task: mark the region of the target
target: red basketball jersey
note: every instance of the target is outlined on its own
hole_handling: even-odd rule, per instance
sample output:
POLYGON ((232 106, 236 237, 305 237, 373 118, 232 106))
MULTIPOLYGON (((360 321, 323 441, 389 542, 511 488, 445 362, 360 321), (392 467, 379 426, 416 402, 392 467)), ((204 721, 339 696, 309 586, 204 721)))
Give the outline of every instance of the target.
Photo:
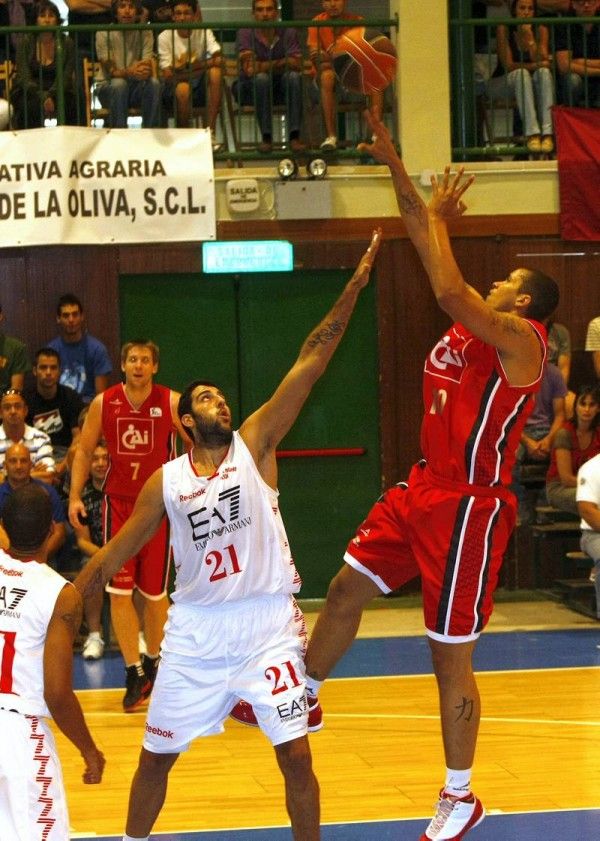
POLYGON ((175 441, 176 431, 172 419, 169 388, 154 384, 151 393, 139 409, 135 409, 129 401, 123 383, 107 389, 103 394, 102 417, 102 427, 110 458, 109 468, 104 485, 105 492, 112 496, 135 499, 147 479, 165 462, 175 457, 175 441))
MULTIPOLYGON (((421 430, 421 446, 429 467, 437 476, 453 481, 489 487, 509 485, 517 449, 525 422, 533 407, 535 393, 539 390, 543 366, 536 380, 527 386, 511 386, 508 382, 496 348, 483 341, 456 322, 434 347, 425 362, 423 388, 425 413, 421 430)), ((545 355, 546 330, 540 323, 529 321, 539 335, 545 355)))

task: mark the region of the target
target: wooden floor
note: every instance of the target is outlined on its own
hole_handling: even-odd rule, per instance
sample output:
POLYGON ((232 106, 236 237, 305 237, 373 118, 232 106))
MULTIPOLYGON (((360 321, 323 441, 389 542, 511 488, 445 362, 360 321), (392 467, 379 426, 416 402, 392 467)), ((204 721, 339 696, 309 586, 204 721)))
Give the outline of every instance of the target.
MULTIPOLYGON (((597 665, 538 669, 534 664, 528 669, 483 671, 479 675, 483 714, 473 787, 492 813, 564 809, 592 809, 600 807, 600 670, 597 665)), ((324 730, 311 736, 315 768, 321 785, 323 823, 345 823, 430 817, 444 768, 440 740, 435 683, 430 673, 329 679, 320 695, 327 719, 324 730)), ((171 775, 167 801, 155 828, 156 832, 278 826, 286 824, 281 781, 270 745, 259 731, 229 721, 224 735, 198 740, 178 762, 171 775)), ((130 781, 136 766, 144 724, 144 714, 126 715, 119 711, 123 689, 84 690, 78 694, 91 727, 108 760, 105 779, 100 787, 87 787, 80 783, 81 761, 65 738, 57 734, 67 788, 73 836, 119 835, 123 830, 130 781)), ((506 631, 508 646, 515 631, 557 628, 584 630, 593 648, 600 637, 588 631, 599 625, 550 603, 540 602, 529 605, 499 606, 492 629, 506 631)), ((365 638, 397 637, 402 646, 401 630, 409 636, 420 631, 420 609, 387 609, 366 611, 361 634, 365 638)))

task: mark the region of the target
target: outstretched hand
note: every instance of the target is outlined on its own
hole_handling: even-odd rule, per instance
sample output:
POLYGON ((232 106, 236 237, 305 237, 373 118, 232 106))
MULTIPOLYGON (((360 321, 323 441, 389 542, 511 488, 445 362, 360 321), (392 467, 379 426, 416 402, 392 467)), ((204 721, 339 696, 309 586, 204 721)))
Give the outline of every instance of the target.
POLYGON ((366 251, 363 255, 353 275, 352 279, 357 285, 361 289, 365 287, 369 280, 371 271, 381 242, 382 232, 382 228, 376 228, 373 232, 370 244, 366 251))
POLYGON ((462 201, 462 196, 474 181, 474 176, 464 177, 464 167, 460 166, 453 178, 450 173, 450 166, 446 166, 442 177, 439 182, 435 174, 431 176, 432 195, 428 207, 429 211, 444 219, 456 218, 462 216, 468 206, 462 201))
POLYGON ((372 134, 372 143, 360 143, 357 147, 358 151, 367 153, 380 163, 390 165, 399 157, 387 127, 379 120, 374 117, 370 111, 364 110, 363 116, 372 134))

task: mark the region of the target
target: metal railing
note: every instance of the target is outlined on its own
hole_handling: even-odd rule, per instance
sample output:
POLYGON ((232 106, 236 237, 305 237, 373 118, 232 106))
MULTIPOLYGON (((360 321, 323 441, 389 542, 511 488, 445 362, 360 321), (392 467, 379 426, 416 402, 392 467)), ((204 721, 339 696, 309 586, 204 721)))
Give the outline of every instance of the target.
MULTIPOLYGON (((324 136, 319 95, 306 46, 307 28, 326 26, 334 28, 348 25, 348 21, 334 21, 322 22, 309 20, 259 23, 249 21, 231 22, 221 26, 212 22, 190 23, 73 25, 50 27, 29 26, 3 28, 0 34, 0 56, 9 55, 13 63, 11 85, 3 89, 0 81, 0 95, 13 100, 9 128, 16 129, 47 125, 88 124, 86 116, 86 86, 90 80, 83 77, 83 58, 98 62, 95 34, 99 31, 108 32, 109 36, 124 32, 151 32, 154 39, 154 56, 157 60, 156 46, 160 32, 180 30, 212 30, 222 50, 222 98, 219 123, 219 139, 223 141, 223 147, 215 157, 239 160, 256 158, 260 135, 253 109, 243 108, 237 102, 232 86, 240 70, 234 49, 237 29, 265 29, 293 27, 298 30, 303 58, 302 84, 303 114, 302 134, 308 141, 309 148, 316 149, 324 136), (53 32, 55 43, 55 107, 51 114, 44 112, 42 100, 38 100, 39 112, 27 106, 27 97, 38 97, 37 90, 44 90, 44 69, 40 67, 36 78, 30 76, 30 87, 23 90, 20 81, 22 75, 16 59, 15 41, 22 38, 35 40, 38 34, 53 32)), ((368 104, 366 97, 347 97, 343 95, 338 98, 338 120, 340 147, 335 154, 339 157, 357 156, 356 143, 366 139, 361 113, 368 104)), ((285 127, 287 101, 273 108, 273 136, 282 139, 274 145, 273 155, 285 154, 284 139, 280 136, 285 127)), ((386 33, 395 43, 398 24, 397 19, 369 19, 356 23, 386 33)), ((396 99, 395 86, 392 82, 385 94, 386 122, 395 138, 397 122, 395 116, 396 99)), ((99 107, 96 91, 97 80, 91 84, 92 115, 91 125, 107 125, 107 110, 99 107)), ((158 126, 173 124, 173 116, 162 94, 158 126)), ((194 118, 206 126, 206 112, 194 108, 194 118)), ((159 65, 156 61, 158 80, 164 82, 159 65)), ((195 77, 190 63, 189 82, 195 77)))
MULTIPOLYGON (((485 71, 490 71, 499 65, 495 50, 496 28, 501 25, 513 28, 522 21, 513 17, 488 19, 473 18, 469 15, 471 3, 464 0, 456 0, 453 17, 449 21, 452 105, 451 119, 453 159, 457 161, 496 159, 506 157, 532 157, 531 151, 527 148, 518 101, 520 90, 509 87, 506 74, 499 74, 497 79, 504 79, 504 88, 497 81, 493 97, 485 71), (487 45, 485 53, 476 50, 476 29, 487 45)), ((600 76, 582 75, 578 83, 570 74, 560 72, 555 58, 557 39, 561 47, 571 52, 577 36, 576 30, 587 24, 596 24, 599 30, 589 39, 584 39, 583 58, 600 58, 600 17, 548 17, 540 16, 529 20, 534 26, 544 25, 548 28, 549 36, 550 70, 555 104, 586 107, 600 107, 600 76)))

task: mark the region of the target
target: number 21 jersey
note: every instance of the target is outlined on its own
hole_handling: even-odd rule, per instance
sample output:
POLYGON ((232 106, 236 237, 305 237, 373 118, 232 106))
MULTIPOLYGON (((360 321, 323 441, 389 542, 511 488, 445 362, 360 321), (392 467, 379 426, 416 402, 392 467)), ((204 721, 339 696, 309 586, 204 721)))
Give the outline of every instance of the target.
POLYGON ((207 606, 270 594, 287 594, 299 592, 301 581, 294 564, 278 505, 278 493, 264 482, 247 447, 238 432, 234 432, 232 442, 225 458, 212 476, 198 476, 189 453, 163 466, 163 499, 170 522, 176 580, 172 599, 175 604, 207 606))

